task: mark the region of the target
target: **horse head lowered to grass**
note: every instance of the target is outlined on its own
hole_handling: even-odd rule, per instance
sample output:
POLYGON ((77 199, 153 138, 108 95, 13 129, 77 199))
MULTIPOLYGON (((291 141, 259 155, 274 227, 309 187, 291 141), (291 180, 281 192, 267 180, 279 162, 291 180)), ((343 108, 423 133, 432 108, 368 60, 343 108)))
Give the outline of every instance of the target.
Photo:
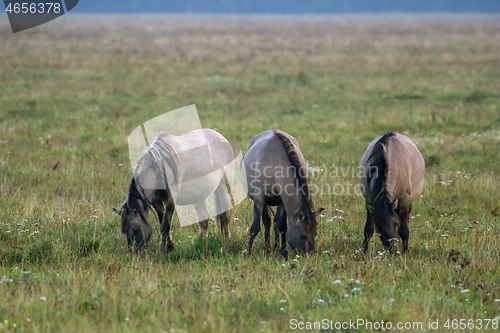
POLYGON ((361 189, 366 200, 367 216, 365 228, 364 250, 367 251, 369 242, 376 227, 384 247, 389 250, 394 250, 398 248, 399 236, 402 240, 404 252, 408 249, 409 230, 408 225, 413 201, 420 196, 424 185, 425 162, 420 152, 414 143, 406 136, 396 133, 387 133, 371 142, 361 159, 359 169, 361 189))
POLYGON ((269 206, 278 206, 275 221, 275 237, 276 241, 275 248, 278 248, 278 239, 281 235, 281 253, 286 257, 286 240, 293 252, 306 253, 314 251, 317 224, 316 217, 323 209, 313 211, 313 206, 309 189, 305 175, 306 165, 297 140, 288 134, 278 130, 268 130, 253 137, 250 142, 249 148, 243 159, 247 194, 254 202, 254 220, 250 230, 250 238, 247 250, 250 255, 255 236, 259 233, 261 216, 265 229, 265 235, 266 245, 269 246, 271 219, 268 209, 269 206), (287 216, 289 221, 287 226, 287 216))
POLYGON ((121 216, 121 230, 126 236, 130 248, 136 243, 138 250, 144 249, 151 236, 153 229, 149 221, 149 209, 154 209, 161 225, 162 241, 162 251, 170 251, 174 246, 171 233, 171 220, 176 206, 193 205, 195 210, 200 227, 200 238, 207 236, 208 221, 210 214, 206 201, 211 195, 215 195, 215 210, 223 235, 229 236, 232 220, 231 188, 234 178, 234 160, 235 156, 231 145, 221 134, 209 129, 200 129, 181 136, 170 135, 164 132, 153 139, 138 162, 129 186, 128 195, 120 209, 114 209, 115 213, 121 216))

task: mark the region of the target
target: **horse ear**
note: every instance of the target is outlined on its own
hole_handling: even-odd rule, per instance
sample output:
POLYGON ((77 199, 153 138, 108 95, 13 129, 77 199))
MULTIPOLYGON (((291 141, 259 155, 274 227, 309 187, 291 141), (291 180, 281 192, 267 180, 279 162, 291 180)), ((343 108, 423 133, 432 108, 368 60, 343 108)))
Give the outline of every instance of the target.
POLYGON ((395 199, 392 204, 394 209, 397 209, 398 205, 398 199, 395 199))
POLYGON ((314 212, 313 213, 316 218, 323 210, 324 212, 324 208, 320 208, 314 212))
POLYGON ((113 210, 117 215, 121 216, 123 212, 124 211, 120 210, 113 208, 113 210))

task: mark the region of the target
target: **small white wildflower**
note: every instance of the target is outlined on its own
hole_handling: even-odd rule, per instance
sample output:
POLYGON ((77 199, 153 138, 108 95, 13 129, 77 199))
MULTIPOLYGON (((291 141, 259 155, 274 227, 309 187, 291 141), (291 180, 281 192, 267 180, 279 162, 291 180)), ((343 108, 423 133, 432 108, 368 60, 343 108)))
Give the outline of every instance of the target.
POLYGON ((40 297, 40 300, 46 300, 46 297, 40 297))
POLYGON ((469 292, 469 289, 465 289, 460 291, 462 292, 460 293, 465 293, 469 292))
POLYGON ((340 283, 341 283, 341 280, 335 280, 333 283, 335 284, 340 283))
POLYGON ((280 300, 280 303, 284 303, 288 302, 284 299, 280 300))

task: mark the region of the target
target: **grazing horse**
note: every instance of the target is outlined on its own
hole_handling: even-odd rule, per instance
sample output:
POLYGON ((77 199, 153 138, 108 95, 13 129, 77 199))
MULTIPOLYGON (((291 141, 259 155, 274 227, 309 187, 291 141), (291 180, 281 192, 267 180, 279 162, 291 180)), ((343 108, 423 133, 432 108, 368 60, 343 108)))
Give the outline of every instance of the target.
POLYGON ((310 194, 305 175, 305 160, 299 149, 299 144, 295 138, 284 132, 277 130, 268 130, 253 137, 250 142, 249 148, 243 159, 245 187, 248 195, 254 202, 254 219, 250 231, 250 238, 247 250, 251 255, 251 249, 255 238, 260 231, 260 224, 261 216, 265 227, 265 236, 266 246, 269 246, 271 219, 268 208, 270 206, 278 206, 275 221, 275 248, 277 248, 280 234, 282 243, 281 254, 286 257, 286 241, 294 252, 304 253, 313 251, 315 246, 316 226, 317 226, 316 217, 323 209, 313 212, 310 194), (288 227, 286 221, 288 216, 289 222, 288 227))
POLYGON ((153 139, 138 162, 130 183, 128 197, 122 205, 120 210, 114 209, 115 213, 121 216, 121 230, 127 237, 129 249, 136 242, 138 250, 142 250, 152 235, 152 228, 148 216, 150 207, 155 210, 161 225, 162 241, 161 250, 167 252, 174 247, 171 232, 171 220, 176 205, 194 205, 200 227, 200 238, 206 237, 207 233, 209 214, 206 205, 206 199, 215 193, 217 216, 221 230, 225 237, 229 235, 232 222, 232 210, 230 190, 234 177, 234 155, 231 145, 221 134, 209 129, 200 129, 181 136, 174 136, 163 132, 153 139))
POLYGON ((403 243, 403 250, 407 252, 409 233, 408 225, 413 201, 423 192, 425 165, 422 155, 414 143, 406 136, 396 133, 387 133, 371 142, 360 161, 359 172, 361 189, 366 200, 367 218, 364 234, 364 251, 367 251, 369 242, 376 227, 385 248, 391 251, 397 249, 398 233, 403 243))

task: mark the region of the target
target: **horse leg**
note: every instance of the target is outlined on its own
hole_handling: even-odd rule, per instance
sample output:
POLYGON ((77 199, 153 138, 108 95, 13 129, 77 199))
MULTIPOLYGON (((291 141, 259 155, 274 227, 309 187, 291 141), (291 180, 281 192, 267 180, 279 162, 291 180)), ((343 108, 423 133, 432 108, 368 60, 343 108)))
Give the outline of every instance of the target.
POLYGON ((127 237, 127 245, 130 252, 133 252, 133 237, 127 237))
POLYGON ((165 209, 162 198, 160 195, 156 194, 153 197, 152 201, 152 205, 158 217, 158 219, 161 226, 163 220, 165 209))
POLYGON ((204 201, 202 201, 195 204, 194 203, 194 207, 197 213, 199 222, 200 230, 199 238, 202 239, 206 237, 208 233, 209 215, 204 201))
POLYGON ((374 221, 374 216, 372 212, 369 210, 372 210, 371 206, 367 203, 366 205, 367 211, 367 218, 365 226, 364 235, 364 241, 363 246, 364 252, 367 252, 369 243, 371 238, 372 238, 374 231, 374 226, 375 228, 374 221))
POLYGON ((281 247, 284 251, 286 247, 286 240, 287 222, 287 214, 284 207, 283 208, 283 212, 282 219, 280 223, 280 227, 279 229, 281 236, 281 247))
POLYGON ((230 233, 230 229, 233 222, 233 212, 231 200, 230 195, 230 188, 223 179, 215 191, 215 197, 217 213, 217 219, 222 233, 225 237, 229 237, 230 233))
POLYGON ((277 250, 279 246, 280 236, 280 232, 279 230, 281 221, 280 210, 280 205, 278 205, 275 216, 273 228, 274 228, 274 235, 275 241, 274 248, 275 252, 277 250))
POLYGON ((274 224, 275 240, 275 249, 277 249, 279 245, 279 240, 281 237, 281 247, 279 252, 286 258, 287 257, 286 244, 287 217, 285 208, 283 204, 279 204, 277 208, 274 224))
POLYGON ((260 223, 262 208, 263 205, 257 202, 254 202, 254 218, 253 223, 250 229, 250 237, 247 249, 247 254, 250 255, 254 240, 257 235, 260 231, 260 223))
POLYGON ((399 234, 401 238, 403 245, 403 250, 405 253, 408 249, 409 229, 409 225, 410 213, 412 209, 412 203, 409 204, 400 208, 399 209, 399 215, 401 223, 399 227, 399 234))
POLYGON ((265 204, 262 210, 262 221, 264 225, 265 229, 265 240, 266 248, 269 248, 270 246, 270 232, 271 222, 271 218, 269 214, 269 207, 266 205, 265 204))
MULTIPOLYGON (((167 252, 171 251, 174 247, 171 231, 171 222, 173 214, 175 209, 175 205, 171 197, 167 199, 164 214, 162 214, 161 224, 160 229, 161 227, 162 241, 161 248, 160 252, 167 252)), ((158 211, 156 206, 154 206, 155 210, 158 211)))

